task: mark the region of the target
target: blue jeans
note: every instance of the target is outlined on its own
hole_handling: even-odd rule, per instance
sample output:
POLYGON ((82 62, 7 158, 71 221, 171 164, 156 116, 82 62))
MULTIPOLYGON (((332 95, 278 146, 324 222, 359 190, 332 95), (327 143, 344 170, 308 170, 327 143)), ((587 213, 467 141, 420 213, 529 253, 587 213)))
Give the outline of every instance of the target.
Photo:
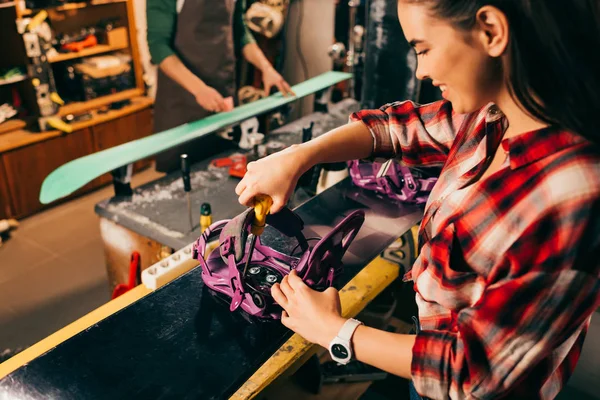
POLYGON ((423 400, 423 399, 417 392, 412 382, 413 381, 409 382, 409 388, 410 400, 423 400))

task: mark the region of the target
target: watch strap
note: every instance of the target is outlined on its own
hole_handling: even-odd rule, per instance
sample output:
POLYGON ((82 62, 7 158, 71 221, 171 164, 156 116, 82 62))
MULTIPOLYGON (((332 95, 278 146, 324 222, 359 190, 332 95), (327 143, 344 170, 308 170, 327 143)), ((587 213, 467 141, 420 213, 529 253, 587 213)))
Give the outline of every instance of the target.
POLYGON ((339 338, 345 341, 350 342, 353 335, 358 326, 363 325, 363 323, 362 322, 352 318, 349 318, 344 324, 340 330, 337 336, 339 338))

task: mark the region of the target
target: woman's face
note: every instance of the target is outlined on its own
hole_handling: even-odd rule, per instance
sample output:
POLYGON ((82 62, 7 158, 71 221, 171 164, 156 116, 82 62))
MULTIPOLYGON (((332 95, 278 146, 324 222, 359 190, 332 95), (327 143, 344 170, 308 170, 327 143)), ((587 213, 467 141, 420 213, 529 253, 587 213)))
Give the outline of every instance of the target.
POLYGON ((476 111, 490 102, 495 102, 501 88, 502 76, 499 59, 490 57, 481 42, 481 32, 475 28, 471 31, 464 31, 454 27, 447 21, 435 18, 432 14, 427 5, 398 1, 398 8, 399 19, 406 38, 416 50, 418 60, 417 79, 431 79, 434 85, 440 89, 444 98, 452 103, 453 109, 458 113, 466 113, 476 111))

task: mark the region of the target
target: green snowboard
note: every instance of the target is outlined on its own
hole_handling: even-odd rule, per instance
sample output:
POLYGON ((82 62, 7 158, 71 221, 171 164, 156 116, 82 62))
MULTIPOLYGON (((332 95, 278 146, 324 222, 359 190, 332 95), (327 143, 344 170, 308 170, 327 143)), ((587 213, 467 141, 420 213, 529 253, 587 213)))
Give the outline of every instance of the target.
POLYGON ((293 87, 296 97, 284 97, 279 93, 249 104, 238 107, 231 112, 215 114, 201 120, 179 126, 151 136, 133 141, 74 160, 59 167, 46 177, 42 185, 40 196, 40 203, 47 204, 66 196, 70 194, 101 175, 112 171, 120 167, 159 153, 178 145, 236 124, 253 117, 272 110, 351 78, 351 74, 338 72, 327 72, 293 87))

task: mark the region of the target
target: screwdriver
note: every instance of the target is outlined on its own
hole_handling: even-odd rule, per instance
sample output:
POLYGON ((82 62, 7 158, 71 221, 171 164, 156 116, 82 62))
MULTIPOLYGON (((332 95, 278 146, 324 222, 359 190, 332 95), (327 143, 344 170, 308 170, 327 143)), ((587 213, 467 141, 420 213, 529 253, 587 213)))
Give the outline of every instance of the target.
POLYGON ((242 276, 246 276, 246 271, 250 263, 255 247, 257 236, 261 236, 264 231, 266 223, 266 217, 269 212, 273 202, 272 198, 267 195, 257 195, 254 199, 254 209, 255 215, 252 223, 250 245, 249 251, 242 276))
POLYGON ((193 225, 191 206, 191 193, 190 168, 188 156, 187 154, 181 154, 181 169, 183 181, 184 189, 185 193, 186 191, 188 214, 190 227, 190 231, 193 231, 194 223, 193 225))

